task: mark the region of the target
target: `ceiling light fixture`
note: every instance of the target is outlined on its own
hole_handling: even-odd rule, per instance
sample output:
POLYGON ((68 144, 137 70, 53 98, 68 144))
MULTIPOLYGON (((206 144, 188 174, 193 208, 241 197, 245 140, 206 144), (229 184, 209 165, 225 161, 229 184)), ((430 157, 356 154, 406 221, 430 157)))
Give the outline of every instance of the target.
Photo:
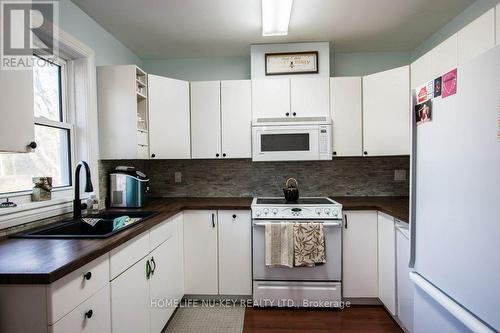
POLYGON ((293 0, 262 0, 262 36, 286 36, 288 33, 288 28, 290 20, 293 0))

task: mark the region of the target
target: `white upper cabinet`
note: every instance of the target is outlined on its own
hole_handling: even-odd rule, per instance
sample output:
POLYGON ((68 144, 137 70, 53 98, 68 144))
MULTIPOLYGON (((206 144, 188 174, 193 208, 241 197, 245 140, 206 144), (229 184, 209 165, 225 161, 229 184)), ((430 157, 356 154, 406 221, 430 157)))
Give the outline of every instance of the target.
POLYGON ((344 216, 343 243, 343 276, 342 280, 343 286, 343 296, 349 298, 377 298, 378 294, 377 235, 377 211, 345 211, 344 216))
POLYGON ((199 295, 218 295, 218 262, 217 211, 210 211, 184 211, 184 269, 185 293, 199 295))
POLYGON ((290 80, 291 113, 291 117, 327 117, 329 114, 329 86, 330 82, 329 78, 299 78, 290 80))
MULTIPOLYGON (((454 34, 446 40, 437 46, 429 52, 430 56, 430 73, 431 77, 426 80, 429 81, 441 76, 444 74, 457 67, 458 63, 458 38, 456 34, 454 34)), ((426 81, 419 83, 425 85, 426 81)))
POLYGON ((151 158, 162 159, 188 159, 191 157, 190 134, 190 115, 189 92, 189 82, 152 75, 148 75, 149 95, 149 116, 150 124, 149 128, 150 138, 150 148, 151 158))
POLYGON ((197 159, 219 158, 221 155, 220 97, 220 81, 201 81, 199 82, 191 82, 191 136, 192 158, 197 159))
POLYGON ((149 123, 147 93, 147 74, 134 65, 122 65, 118 66, 104 66, 98 68, 98 100, 100 159, 149 159, 148 133, 149 123))
POLYGON ((252 115, 253 119, 260 118, 282 118, 290 116, 290 79, 258 79, 256 80, 252 80, 252 115))
POLYGON ((500 45, 500 4, 496 6, 496 41, 496 45, 500 45))
POLYGON ((220 210, 218 213, 218 227, 219 233, 218 237, 219 247, 219 294, 224 295, 252 295, 252 267, 251 260, 252 256, 251 229, 251 218, 249 210, 239 211, 220 210))
POLYGON ((431 69, 431 55, 430 51, 416 60, 411 64, 411 89, 415 89, 419 86, 424 84, 431 80, 432 76, 431 69))
POLYGON ((379 293, 379 298, 392 315, 396 315, 396 248, 395 223, 394 218, 386 214, 378 212, 378 281, 379 285, 378 289, 379 293))
POLYGON ((493 8, 475 20, 458 32, 458 64, 460 65, 486 51, 495 45, 495 9, 493 8))
POLYGON ((410 152, 410 88, 409 65, 398 68, 374 74, 363 77, 363 139, 364 155, 373 156, 396 155, 408 155, 410 152))
POLYGON ((330 94, 331 116, 333 123, 333 133, 332 137, 333 143, 333 155, 338 156, 362 156, 362 82, 361 77, 337 77, 330 79, 330 94))
POLYGON ((222 156, 229 158, 251 158, 251 120, 252 116, 251 93, 251 80, 235 80, 233 81, 222 81, 221 84, 222 142, 222 156))
POLYGON ((0 74, 0 100, 2 100, 0 128, 0 152, 28 152, 30 143, 35 141, 34 134, 34 103, 33 74, 33 70, 2 70, 0 74))

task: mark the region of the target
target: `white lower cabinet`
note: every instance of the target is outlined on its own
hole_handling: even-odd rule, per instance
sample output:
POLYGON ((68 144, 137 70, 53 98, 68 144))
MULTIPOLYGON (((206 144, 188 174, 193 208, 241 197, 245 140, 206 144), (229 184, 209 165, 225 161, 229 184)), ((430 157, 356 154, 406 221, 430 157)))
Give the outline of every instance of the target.
POLYGON ((207 211, 190 211, 184 212, 184 261, 185 283, 185 293, 193 295, 251 295, 251 219, 249 211, 209 210, 207 211))
POLYGON ((185 293, 193 295, 214 295, 218 294, 218 260, 217 237, 217 210, 201 210, 199 211, 188 211, 184 212, 184 251, 185 293))
POLYGON ((343 243, 343 277, 342 281, 343 293, 343 297, 348 298, 378 298, 377 231, 377 211, 345 211, 344 216, 343 243))
POLYGON ((395 231, 395 222, 393 217, 384 213, 378 212, 378 286, 379 298, 392 315, 396 315, 396 254, 395 231))
POLYGON ((149 287, 149 282, 146 273, 146 265, 149 258, 145 257, 124 272, 111 282, 111 310, 112 332, 117 333, 125 333, 150 332, 150 323, 149 312, 150 308, 149 287))
POLYGON ((252 295, 252 281, 251 250, 252 246, 251 239, 251 215, 249 210, 244 211, 218 211, 219 249, 219 294, 224 295, 252 295))
POLYGON ((85 301, 52 326, 49 326, 49 332, 54 333, 107 333, 111 332, 110 307, 110 289, 108 284, 94 295, 85 301))

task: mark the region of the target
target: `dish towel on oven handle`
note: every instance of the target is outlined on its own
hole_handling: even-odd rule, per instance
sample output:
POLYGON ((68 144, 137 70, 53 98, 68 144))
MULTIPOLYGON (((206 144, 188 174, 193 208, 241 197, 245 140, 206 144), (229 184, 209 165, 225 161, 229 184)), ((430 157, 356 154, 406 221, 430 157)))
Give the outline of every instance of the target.
POLYGON ((326 263, 325 250, 325 245, 323 225, 322 223, 307 222, 309 223, 293 223, 294 247, 294 266, 299 267, 312 267, 318 264, 322 264, 326 263))
POLYGON ((294 248, 293 237, 294 239, 293 223, 285 222, 274 223, 270 222, 265 224, 265 264, 269 267, 277 267, 281 266, 288 267, 293 267, 294 257, 294 248))

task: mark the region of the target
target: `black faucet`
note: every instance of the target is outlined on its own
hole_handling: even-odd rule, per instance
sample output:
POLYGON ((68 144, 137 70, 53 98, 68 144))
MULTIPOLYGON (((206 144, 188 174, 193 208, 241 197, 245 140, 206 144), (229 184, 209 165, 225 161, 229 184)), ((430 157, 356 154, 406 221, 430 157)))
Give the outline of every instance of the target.
POLYGON ((80 170, 82 166, 85 168, 86 174, 86 181, 85 192, 89 193, 93 192, 93 188, 91 180, 91 176, 90 169, 88 165, 85 161, 81 161, 76 165, 75 176, 75 195, 73 203, 73 219, 76 220, 81 218, 82 214, 82 209, 88 208, 86 204, 82 204, 80 198, 80 170))

